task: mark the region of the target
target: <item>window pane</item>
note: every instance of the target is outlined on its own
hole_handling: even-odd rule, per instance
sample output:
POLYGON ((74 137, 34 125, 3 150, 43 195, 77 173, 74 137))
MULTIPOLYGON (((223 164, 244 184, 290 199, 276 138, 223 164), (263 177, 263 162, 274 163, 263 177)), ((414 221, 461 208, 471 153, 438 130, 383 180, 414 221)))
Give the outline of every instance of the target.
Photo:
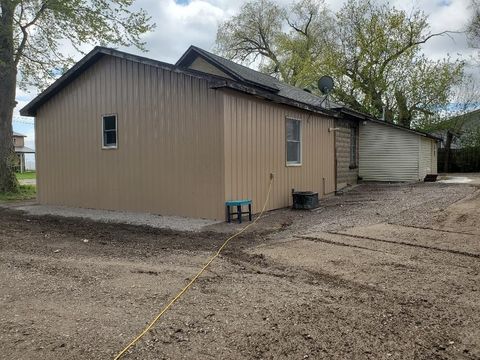
POLYGON ((286 132, 287 130, 287 140, 293 140, 300 141, 300 122, 299 120, 295 120, 287 119, 286 132))
POLYGON ((104 144, 105 146, 109 146, 116 145, 116 131, 105 131, 104 134, 104 144))
POLYGON ((287 162, 292 163, 300 163, 300 142, 287 142, 287 162))
POLYGON ((116 128, 116 117, 114 116, 107 116, 103 118, 104 124, 104 130, 115 130, 116 128))

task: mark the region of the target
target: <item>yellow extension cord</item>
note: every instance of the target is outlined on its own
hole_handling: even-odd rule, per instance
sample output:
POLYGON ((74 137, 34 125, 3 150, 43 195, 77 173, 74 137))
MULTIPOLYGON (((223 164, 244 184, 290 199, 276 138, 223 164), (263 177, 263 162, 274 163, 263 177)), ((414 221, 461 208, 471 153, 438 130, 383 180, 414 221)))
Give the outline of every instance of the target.
POLYGON ((255 220, 244 227, 239 231, 225 240, 225 241, 215 254, 208 261, 202 268, 182 290, 168 303, 154 319, 150 322, 140 334, 136 337, 121 351, 117 354, 114 360, 118 360, 148 332, 158 321, 171 306, 188 290, 209 266, 220 254, 221 252, 226 246, 230 241, 241 234, 256 223, 263 215, 265 211, 269 198, 273 182, 273 173, 270 178, 270 181, 266 199, 262 209, 258 217, 254 219, 255 220))

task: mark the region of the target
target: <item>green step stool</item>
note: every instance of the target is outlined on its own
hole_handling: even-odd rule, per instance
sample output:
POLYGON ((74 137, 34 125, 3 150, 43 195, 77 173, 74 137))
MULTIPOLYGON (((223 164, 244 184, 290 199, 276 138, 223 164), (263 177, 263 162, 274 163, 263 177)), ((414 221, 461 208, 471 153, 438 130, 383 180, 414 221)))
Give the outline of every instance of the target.
POLYGON ((237 200, 227 201, 225 202, 227 210, 227 222, 230 223, 232 219, 232 215, 237 215, 238 222, 242 224, 242 215, 247 214, 249 215, 249 221, 252 221, 252 200, 246 199, 242 200, 237 200), (246 205, 248 205, 248 211, 243 212, 241 207, 246 205), (231 207, 236 207, 237 212, 231 212, 231 207))

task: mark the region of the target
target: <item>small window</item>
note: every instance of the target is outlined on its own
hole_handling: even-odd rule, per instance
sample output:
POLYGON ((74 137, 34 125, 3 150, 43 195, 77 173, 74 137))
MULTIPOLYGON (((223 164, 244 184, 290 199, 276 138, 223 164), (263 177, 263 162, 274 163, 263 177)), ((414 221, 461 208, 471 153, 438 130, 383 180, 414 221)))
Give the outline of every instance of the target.
POLYGON ((117 148, 117 119, 116 115, 106 115, 102 117, 103 127, 103 148, 117 148))
POLYGON ((357 166, 357 135, 356 137, 357 132, 355 127, 351 127, 350 130, 350 168, 356 168, 357 166))
POLYGON ((300 120, 288 119, 286 121, 286 141, 287 165, 301 165, 301 135, 300 120))

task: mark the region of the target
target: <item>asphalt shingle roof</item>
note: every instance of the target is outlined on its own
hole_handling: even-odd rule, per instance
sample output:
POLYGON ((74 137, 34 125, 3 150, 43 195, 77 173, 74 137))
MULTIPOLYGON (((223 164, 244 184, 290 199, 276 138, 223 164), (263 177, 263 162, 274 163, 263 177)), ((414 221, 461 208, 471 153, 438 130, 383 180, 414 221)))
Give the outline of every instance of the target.
POLYGON ((248 82, 256 84, 260 86, 270 88, 275 91, 280 96, 309 105, 317 107, 327 108, 339 108, 343 106, 335 103, 328 100, 328 104, 325 100, 325 96, 318 96, 296 87, 287 84, 273 77, 219 56, 197 47, 193 46, 190 48, 193 49, 205 57, 221 65, 222 67, 235 74, 242 79, 248 82))

